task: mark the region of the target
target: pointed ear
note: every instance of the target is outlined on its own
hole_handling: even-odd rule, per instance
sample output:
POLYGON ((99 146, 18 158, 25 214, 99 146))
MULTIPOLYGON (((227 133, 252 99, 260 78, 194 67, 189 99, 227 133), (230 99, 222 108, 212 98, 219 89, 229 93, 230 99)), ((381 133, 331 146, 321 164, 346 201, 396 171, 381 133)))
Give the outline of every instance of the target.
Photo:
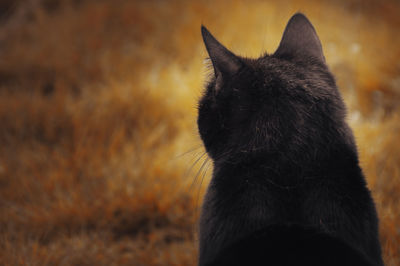
POLYGON ((222 82, 222 78, 231 76, 238 72, 242 64, 241 60, 216 40, 206 28, 202 25, 201 30, 202 34, 205 45, 214 68, 214 72, 217 80, 217 83, 222 82))
POLYGON ((275 53, 275 55, 290 54, 299 54, 303 56, 311 56, 318 59, 322 62, 325 62, 325 58, 323 54, 321 43, 313 26, 310 22, 306 17, 306 16, 300 13, 296 13, 289 21, 284 32, 282 39, 278 48, 275 53))

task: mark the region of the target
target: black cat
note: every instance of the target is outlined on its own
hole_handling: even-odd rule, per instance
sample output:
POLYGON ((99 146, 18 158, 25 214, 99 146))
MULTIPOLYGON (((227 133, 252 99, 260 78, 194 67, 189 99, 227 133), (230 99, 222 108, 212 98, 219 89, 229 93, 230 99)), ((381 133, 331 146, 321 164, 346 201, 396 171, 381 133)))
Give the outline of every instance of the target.
POLYGON ((378 234, 378 220, 374 204, 359 165, 357 151, 353 135, 345 120, 345 107, 332 75, 326 65, 320 41, 312 25, 303 14, 295 14, 288 23, 279 46, 274 54, 252 59, 236 56, 222 45, 202 26, 202 35, 214 69, 214 75, 199 103, 198 128, 207 152, 214 162, 213 176, 204 200, 200 222, 199 236, 200 240, 199 265, 383 265, 378 234))

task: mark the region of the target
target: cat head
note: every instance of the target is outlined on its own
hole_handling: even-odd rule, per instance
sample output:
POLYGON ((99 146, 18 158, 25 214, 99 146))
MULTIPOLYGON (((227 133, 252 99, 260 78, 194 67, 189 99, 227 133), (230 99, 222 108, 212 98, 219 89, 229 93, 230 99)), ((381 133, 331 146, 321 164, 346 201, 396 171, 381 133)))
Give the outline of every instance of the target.
POLYGON ((231 52, 216 40, 206 28, 202 26, 202 36, 213 67, 213 76, 206 87, 205 92, 199 103, 198 124, 199 132, 208 153, 215 161, 236 157, 251 156, 257 153, 280 154, 300 154, 312 145, 322 152, 330 142, 334 143, 341 135, 345 134, 344 123, 345 109, 334 79, 326 66, 321 44, 314 28, 307 18, 303 14, 297 13, 289 20, 278 48, 272 55, 266 54, 257 59, 251 59, 238 56, 231 52))

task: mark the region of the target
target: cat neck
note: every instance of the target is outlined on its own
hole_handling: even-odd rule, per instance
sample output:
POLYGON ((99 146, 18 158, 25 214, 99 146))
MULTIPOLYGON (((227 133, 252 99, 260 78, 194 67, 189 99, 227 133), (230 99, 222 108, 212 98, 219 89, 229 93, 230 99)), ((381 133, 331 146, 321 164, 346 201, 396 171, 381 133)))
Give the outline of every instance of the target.
POLYGON ((350 172, 352 173, 360 171, 359 163, 356 148, 347 143, 337 143, 334 145, 310 148, 308 151, 292 150, 284 152, 273 152, 265 150, 249 151, 243 150, 229 155, 214 161, 214 168, 216 173, 229 171, 230 172, 245 174, 260 174, 282 178, 290 176, 309 176, 332 175, 346 175, 350 172))

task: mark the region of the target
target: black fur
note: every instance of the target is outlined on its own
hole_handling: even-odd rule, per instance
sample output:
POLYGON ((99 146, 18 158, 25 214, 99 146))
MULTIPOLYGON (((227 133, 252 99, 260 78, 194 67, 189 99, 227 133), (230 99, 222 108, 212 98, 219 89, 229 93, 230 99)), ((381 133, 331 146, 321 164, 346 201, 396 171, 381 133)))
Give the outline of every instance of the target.
POLYGON ((207 265, 235 265, 239 266, 248 265, 256 266, 269 265, 292 266, 300 265, 315 266, 356 266, 360 265, 367 266, 375 265, 362 253, 338 238, 329 235, 315 230, 315 228, 308 228, 304 226, 287 226, 283 225, 279 226, 274 226, 269 226, 246 237, 237 241, 233 244, 222 250, 214 261, 207 265))
POLYGON ((358 157, 353 135, 345 120, 345 107, 332 75, 326 66, 320 42, 314 28, 303 14, 295 14, 288 23, 280 45, 274 54, 252 59, 236 56, 222 45, 202 26, 202 32, 205 44, 214 68, 214 77, 209 83, 199 105, 198 128, 207 152, 214 162, 213 176, 204 200, 200 223, 200 242, 199 265, 383 265, 378 235, 378 221, 373 201, 358 163, 358 157), (301 249, 293 249, 298 242, 301 249))

